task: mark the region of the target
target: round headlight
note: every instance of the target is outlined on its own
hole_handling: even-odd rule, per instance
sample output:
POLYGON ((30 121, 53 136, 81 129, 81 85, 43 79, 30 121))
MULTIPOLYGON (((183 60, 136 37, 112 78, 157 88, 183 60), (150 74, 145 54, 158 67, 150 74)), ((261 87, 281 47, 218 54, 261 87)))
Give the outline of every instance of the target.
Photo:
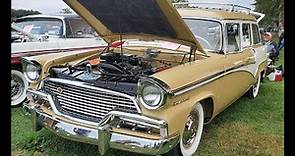
POLYGON ((163 89, 162 89, 156 85, 155 85, 151 83, 144 83, 143 86, 142 85, 139 95, 140 93, 140 101, 146 108, 151 109, 156 109, 163 105, 164 98, 164 94, 165 96, 163 89))
POLYGON ((26 66, 26 70, 27 76, 30 80, 36 80, 38 78, 39 74, 38 69, 35 65, 29 64, 26 66))
POLYGON ((35 64, 31 62, 24 62, 23 64, 23 68, 24 74, 28 82, 32 83, 37 82, 38 78, 39 80, 41 69, 40 71, 40 66, 37 64, 35 64))

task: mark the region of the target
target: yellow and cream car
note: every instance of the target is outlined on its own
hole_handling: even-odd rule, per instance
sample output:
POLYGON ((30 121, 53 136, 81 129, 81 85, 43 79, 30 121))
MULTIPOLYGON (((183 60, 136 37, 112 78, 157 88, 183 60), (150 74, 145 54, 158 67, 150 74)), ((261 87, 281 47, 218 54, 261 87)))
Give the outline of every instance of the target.
POLYGON ((239 98, 246 93, 253 99, 258 95, 260 81, 265 71, 267 56, 261 41, 256 17, 250 13, 211 9, 185 8, 177 9, 167 0, 64 0, 67 4, 89 23, 104 40, 110 45, 115 42, 120 46, 116 48, 109 46, 99 50, 78 51, 67 53, 42 55, 22 58, 24 76, 31 82, 27 94, 29 101, 24 104, 24 110, 34 123, 34 130, 39 130, 43 127, 48 129, 62 137, 77 141, 98 145, 100 154, 104 154, 110 148, 151 155, 165 154, 170 155, 191 155, 197 151, 203 129, 203 125, 210 122, 214 117, 239 98))

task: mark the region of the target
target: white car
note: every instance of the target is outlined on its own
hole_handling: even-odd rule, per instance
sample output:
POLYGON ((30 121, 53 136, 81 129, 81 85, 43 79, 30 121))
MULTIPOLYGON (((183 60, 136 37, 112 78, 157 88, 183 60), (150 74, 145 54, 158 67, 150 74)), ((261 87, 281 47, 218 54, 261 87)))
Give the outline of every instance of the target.
POLYGON ((11 44, 11 63, 12 67, 11 74, 11 105, 13 106, 21 104, 25 100, 26 96, 25 91, 28 85, 28 83, 25 78, 22 72, 21 63, 21 57, 27 56, 31 56, 50 53, 65 52, 76 50, 99 48, 105 46, 106 44, 96 33, 83 19, 76 15, 62 15, 58 16, 42 15, 31 15, 16 19, 15 23, 12 23, 11 44))

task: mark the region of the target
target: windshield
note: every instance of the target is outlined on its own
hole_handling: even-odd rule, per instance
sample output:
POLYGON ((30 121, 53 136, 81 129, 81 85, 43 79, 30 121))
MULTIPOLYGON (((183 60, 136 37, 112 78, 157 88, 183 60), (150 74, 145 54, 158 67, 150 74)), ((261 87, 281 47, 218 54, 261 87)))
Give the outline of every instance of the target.
POLYGON ((46 35, 58 37, 61 37, 63 32, 63 25, 61 20, 52 18, 26 18, 24 19, 18 19, 15 23, 15 25, 24 31, 28 33, 30 33, 34 35, 46 35))
POLYGON ((185 22, 193 33, 203 48, 209 51, 214 51, 216 52, 221 50, 221 24, 215 21, 206 20, 200 19, 184 19, 185 22))

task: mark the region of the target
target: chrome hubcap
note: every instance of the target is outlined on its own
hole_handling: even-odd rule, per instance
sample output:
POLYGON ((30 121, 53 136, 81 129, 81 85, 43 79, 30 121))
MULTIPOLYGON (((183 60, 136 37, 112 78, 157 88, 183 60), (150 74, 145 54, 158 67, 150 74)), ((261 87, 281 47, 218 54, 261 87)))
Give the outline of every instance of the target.
POLYGON ((21 96, 24 91, 25 86, 24 83, 21 78, 15 75, 12 75, 11 78, 11 99, 12 101, 17 99, 21 96))
POLYGON ((198 113, 194 113, 189 116, 185 125, 184 131, 183 133, 182 140, 184 148, 190 148, 196 137, 197 132, 198 128, 199 124, 198 126, 199 117, 198 113))

